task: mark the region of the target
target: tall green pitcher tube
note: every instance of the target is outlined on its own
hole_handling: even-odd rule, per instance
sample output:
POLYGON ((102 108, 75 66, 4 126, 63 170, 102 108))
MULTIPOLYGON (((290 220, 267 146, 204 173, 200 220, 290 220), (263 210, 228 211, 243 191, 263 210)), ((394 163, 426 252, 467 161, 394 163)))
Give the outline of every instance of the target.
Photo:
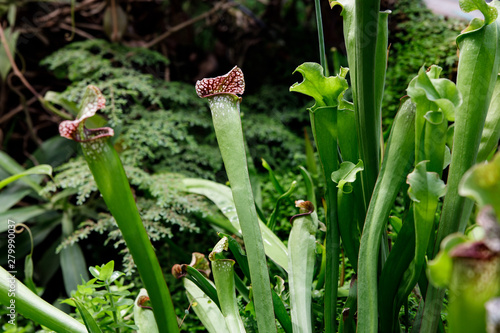
POLYGON ((243 74, 240 68, 234 67, 230 72, 223 76, 200 80, 196 84, 197 95, 208 100, 212 115, 214 128, 226 171, 231 187, 234 202, 247 252, 258 327, 260 332, 276 332, 276 328, 268 268, 252 190, 249 176, 239 107, 242 98, 237 96, 244 92, 245 84, 243 74))
POLYGON ((99 190, 109 210, 114 217, 133 258, 150 297, 158 327, 161 332, 178 332, 177 320, 170 294, 159 263, 140 216, 124 170, 120 159, 109 138, 114 135, 113 129, 109 128, 88 129, 84 127, 85 120, 91 117, 105 105, 105 99, 97 87, 93 86, 88 86, 83 98, 78 118, 74 121, 65 121, 61 123, 59 129, 61 136, 80 142, 85 158, 99 190))

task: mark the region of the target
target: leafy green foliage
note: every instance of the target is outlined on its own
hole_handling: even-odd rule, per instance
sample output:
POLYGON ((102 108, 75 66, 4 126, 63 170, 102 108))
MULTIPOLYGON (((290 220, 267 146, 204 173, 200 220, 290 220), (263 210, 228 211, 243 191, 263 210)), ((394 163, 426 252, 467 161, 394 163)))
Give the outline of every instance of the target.
MULTIPOLYGON (((209 208, 199 196, 187 194, 175 184, 184 175, 223 180, 221 159, 215 145, 207 109, 194 94, 192 87, 181 83, 165 82, 154 74, 161 72, 169 61, 153 51, 112 44, 99 40, 92 40, 81 43, 73 43, 42 62, 60 77, 67 77, 72 83, 66 91, 57 94, 53 101, 72 110, 81 98, 81 89, 89 83, 97 84, 105 93, 109 105, 104 111, 107 119, 116 131, 115 146, 120 152, 144 223, 152 241, 166 241, 170 251, 184 251, 184 245, 197 236, 184 234, 173 242, 169 239, 178 231, 198 231, 209 227, 193 224, 196 218, 209 212, 209 208)), ((405 93, 403 89, 420 66, 435 63, 445 68, 445 74, 451 78, 456 70, 455 32, 462 28, 458 21, 439 20, 423 7, 422 1, 411 2, 404 0, 397 3, 394 15, 399 23, 392 30, 396 32, 390 52, 384 111, 385 125, 389 125, 398 105, 398 99, 405 93)), ((264 157, 277 171, 279 180, 285 189, 295 180, 302 182, 289 168, 304 163, 303 142, 299 130, 307 118, 299 99, 278 87, 264 86, 256 95, 244 96, 242 107, 243 126, 250 151, 258 166, 259 157, 264 157)), ((134 269, 131 257, 112 216, 107 213, 86 164, 78 156, 57 169, 54 182, 45 187, 45 193, 66 188, 66 194, 76 194, 75 200, 78 205, 76 221, 88 218, 71 237, 64 240, 62 247, 83 239, 93 232, 106 233, 109 241, 124 254, 124 272, 131 273, 134 269)), ((118 282, 110 280, 114 269, 109 264, 91 269, 96 281, 79 290, 87 301, 86 307, 94 305, 108 310, 103 313, 93 313, 111 330, 115 327, 118 303, 125 298, 123 305, 128 305, 130 299, 123 278, 118 282), (96 296, 107 299, 107 304, 92 300, 96 296)), ((262 215, 269 215, 280 194, 270 181, 265 180, 262 185, 262 215)), ((288 216, 295 214, 291 199, 279 211, 277 233, 284 239, 289 232, 288 216)), ((322 307, 324 290, 320 288, 313 293, 313 308, 315 331, 323 329, 322 307)), ((414 288, 405 307, 404 326, 410 326, 420 301, 418 290, 414 288)), ((240 312, 248 332, 257 331, 253 302, 244 309, 240 298, 240 312)), ((400 190, 396 205, 390 208, 396 215, 403 216, 409 200, 406 190, 400 190)), ((292 198, 305 199, 304 188, 302 183, 292 198)), ((182 325, 188 331, 202 330, 198 323, 182 325)), ((271 265, 272 276, 284 273, 278 267, 271 265)), ((252 0, 248 5, 254 9, 263 5, 252 0)), ((202 39, 210 33, 205 30, 195 38, 202 39)), ((340 295, 336 312, 339 316, 342 304, 340 295)), ((324 180, 319 176, 318 187, 326 187, 324 180)), ((120 317, 130 313, 130 308, 124 307, 120 317)), ((129 323, 122 322, 124 329, 133 330, 129 323)), ((161 254, 166 263, 170 258, 163 250, 161 254)), ((174 298, 176 306, 181 296, 177 291, 174 298)), ((182 309, 176 308, 178 317, 183 317, 182 309)), ((205 43, 214 44, 214 39, 205 39, 205 43)), ((347 281, 354 271, 348 268, 347 281)), ((439 216, 441 203, 437 203, 438 211, 435 215, 439 216)), ((261 180, 267 179, 267 175, 259 175, 261 180)), ((318 213, 323 214, 320 203, 318 213)))
MULTIPOLYGON (((215 145, 215 138, 212 133, 210 113, 205 103, 197 97, 192 85, 176 82, 166 82, 152 73, 160 73, 169 61, 156 52, 140 48, 130 48, 100 40, 90 40, 72 43, 43 60, 42 64, 46 66, 60 78, 67 77, 72 83, 64 92, 57 94, 59 100, 68 101, 77 105, 80 101, 86 86, 91 83, 100 88, 107 101, 107 107, 101 111, 109 118, 109 123, 120 135, 116 143, 123 151, 121 155, 124 164, 147 168, 154 171, 166 170, 209 179, 215 179, 218 172, 222 170, 220 154, 215 145)), ((300 126, 307 117, 307 113, 300 108, 290 110, 290 104, 298 104, 298 98, 292 96, 282 87, 265 86, 256 94, 244 98, 242 108, 246 138, 252 148, 252 154, 257 158, 264 157, 274 164, 287 165, 297 165, 301 162, 295 160, 302 150, 300 138, 285 125, 300 126)))
MULTIPOLYGON (((150 239, 154 241, 173 237, 173 230, 196 232, 199 230, 192 221, 192 214, 203 215, 209 212, 209 208, 200 196, 183 193, 177 180, 180 175, 168 173, 149 174, 141 169, 128 166, 126 171, 132 185, 136 186, 137 205, 150 239)), ((134 272, 134 265, 127 248, 123 248, 124 241, 113 217, 108 212, 102 212, 97 215, 96 221, 88 220, 83 222, 74 233, 63 241, 59 249, 63 248, 89 236, 93 232, 108 233, 108 242, 112 242, 115 248, 122 248, 121 252, 124 254, 124 271, 128 274, 134 272)), ((54 178, 55 183, 62 189, 71 188, 78 188, 77 202, 82 205, 89 197, 91 202, 86 203, 93 207, 96 203, 94 193, 98 190, 86 164, 78 157, 63 165, 54 178)), ((54 189, 54 184, 45 189, 47 190, 54 189)))
MULTIPOLYGON (((79 285, 77 290, 72 293, 72 297, 78 301, 92 316, 96 321, 103 332, 114 332, 117 327, 121 332, 131 332, 137 329, 130 317, 133 312, 133 305, 134 301, 133 296, 130 291, 134 286, 134 284, 125 284, 125 278, 121 277, 124 273, 118 271, 114 271, 114 262, 112 261, 104 265, 89 268, 90 273, 94 276, 94 278, 79 285)), ((74 299, 67 299, 62 302, 75 307, 74 299)), ((83 320, 78 311, 74 316, 83 322, 83 320)))
POLYGON ((423 1, 416 1, 402 0, 396 2, 391 17, 393 21, 398 22, 395 27, 391 27, 390 45, 383 105, 383 111, 384 127, 388 127, 399 107, 399 99, 406 94, 404 89, 418 71, 421 66, 440 65, 444 70, 444 74, 452 79, 456 72, 456 67, 458 59, 455 39, 458 33, 465 28, 467 22, 454 19, 444 19, 433 14, 425 5, 423 1))
MULTIPOLYGON (((115 147, 119 152, 135 195, 138 208, 150 238, 154 242, 169 240, 178 231, 198 232, 200 228, 194 224, 211 210, 199 196, 184 193, 176 186, 178 178, 184 175, 224 181, 220 154, 216 147, 208 108, 196 95, 191 85, 175 82, 166 82, 154 74, 163 70, 168 61, 157 53, 144 49, 130 48, 100 40, 70 43, 41 62, 59 77, 67 77, 71 82, 68 88, 60 93, 52 93, 52 101, 75 113, 86 84, 91 83, 99 87, 108 101, 103 112, 115 130, 115 147)), ((285 125, 300 126, 307 118, 307 112, 290 110, 290 103, 301 105, 299 98, 290 95, 285 87, 263 87, 256 95, 245 97, 242 110, 246 138, 256 159, 264 156, 280 168, 300 164, 303 157, 302 140, 285 125)), ((135 269, 133 261, 114 220, 103 205, 94 181, 86 164, 81 157, 74 157, 56 169, 54 180, 44 188, 45 194, 60 189, 76 193, 75 201, 80 207, 73 220, 80 223, 73 234, 63 241, 59 249, 89 237, 94 233, 107 235, 105 245, 112 244, 123 256, 123 271, 130 275, 135 269)), ((92 119, 98 127, 104 125, 104 120, 92 119)))
POLYGON ((216 172, 221 169, 220 155, 212 143, 209 114, 205 106, 200 102, 191 86, 177 82, 166 82, 144 71, 158 73, 169 61, 156 52, 139 48, 129 48, 99 40, 90 40, 70 44, 41 61, 59 77, 67 77, 73 82, 66 90, 58 95, 58 99, 78 104, 87 85, 91 83, 99 87, 106 98, 107 105, 103 112, 109 118, 109 123, 120 135, 116 142, 124 151, 122 158, 124 164, 149 168, 157 170, 181 171, 185 174, 213 179, 216 172))
MULTIPOLYGON (((285 246, 287 243, 287 238, 291 229, 291 223, 289 222, 289 218, 297 213, 294 203, 297 200, 304 200, 307 198, 305 188, 302 177, 291 171, 285 172, 281 171, 275 174, 277 180, 284 188, 288 189, 294 180, 298 182, 296 190, 289 199, 288 199, 279 207, 279 211, 277 213, 277 223, 274 231, 280 238, 284 240, 285 246)), ((276 190, 275 186, 270 181, 264 180, 262 186, 262 198, 263 196, 262 209, 266 216, 270 216, 280 195, 276 190)), ((322 213, 319 209, 317 213, 322 213)))
POLYGON ((259 159, 264 158, 278 168, 283 169, 287 169, 291 167, 300 165, 305 159, 305 155, 303 151, 303 140, 295 134, 281 121, 275 118, 270 119, 268 115, 255 113, 257 114, 245 114, 242 121, 244 129, 245 137, 250 147, 251 155, 259 159))
MULTIPOLYGON (((198 231, 194 224, 193 215, 202 216, 209 210, 199 196, 185 194, 176 187, 180 176, 170 172, 181 172, 186 175, 215 179, 216 172, 222 168, 219 152, 213 144, 214 138, 210 136, 209 112, 196 95, 192 86, 180 83, 168 83, 146 72, 155 73, 162 70, 169 61, 157 53, 146 49, 130 48, 100 40, 90 40, 70 44, 41 62, 60 77, 68 77, 72 82, 63 93, 53 93, 53 100, 75 113, 71 106, 79 105, 86 84, 92 82, 102 89, 107 101, 107 107, 103 110, 110 123, 115 129, 115 146, 120 152, 129 179, 134 188, 138 207, 151 240, 158 241, 173 236, 172 226, 177 231, 198 231)), ((81 206, 84 202, 88 212, 75 217, 74 221, 84 221, 72 236, 63 241, 62 247, 88 237, 91 232, 107 233, 109 241, 124 254, 124 272, 131 273, 135 268, 114 220, 106 211, 99 199, 97 188, 87 165, 81 157, 75 157, 57 168, 53 183, 45 187, 45 192, 54 191, 58 188, 76 192, 76 204, 81 206)))
POLYGON ((5 316, 10 312, 4 305, 0 310, 0 329, 5 333, 30 333, 35 332, 35 324, 30 320, 26 318, 19 314, 17 314, 16 321, 16 326, 7 323, 9 317, 5 316))

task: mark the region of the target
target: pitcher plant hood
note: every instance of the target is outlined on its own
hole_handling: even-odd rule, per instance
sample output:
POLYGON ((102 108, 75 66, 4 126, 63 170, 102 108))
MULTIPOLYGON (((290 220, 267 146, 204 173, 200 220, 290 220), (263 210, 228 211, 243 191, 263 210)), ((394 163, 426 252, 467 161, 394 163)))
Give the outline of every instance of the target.
POLYGON ((196 86, 196 92, 200 98, 210 97, 218 95, 225 94, 233 95, 238 98, 241 98, 237 96, 243 94, 245 88, 245 84, 243 72, 239 67, 235 66, 234 68, 230 70, 227 74, 213 78, 207 78, 197 81, 196 86))
POLYGON ((104 108, 106 101, 100 90, 96 87, 92 85, 88 85, 82 100, 79 113, 76 120, 72 121, 63 121, 59 126, 59 131, 61 136, 78 142, 86 142, 95 140, 100 138, 113 136, 114 132, 112 128, 107 127, 91 129, 85 128, 84 124, 87 119, 95 115, 97 111, 104 108))

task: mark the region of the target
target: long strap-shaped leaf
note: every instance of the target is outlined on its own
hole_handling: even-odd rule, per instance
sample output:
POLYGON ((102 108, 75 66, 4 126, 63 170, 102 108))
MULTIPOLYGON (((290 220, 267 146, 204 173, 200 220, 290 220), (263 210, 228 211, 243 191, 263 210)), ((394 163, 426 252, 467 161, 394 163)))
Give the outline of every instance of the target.
POLYGON ((209 333, 232 333, 227 328, 224 318, 219 308, 198 286, 188 279, 183 279, 188 298, 192 305, 194 311, 209 333))
POLYGON ((500 74, 497 78, 493 94, 483 130, 477 158, 477 162, 481 162, 487 159, 492 152, 493 151, 498 149, 498 144, 500 137, 500 74))
POLYGON ((346 43, 356 119, 360 157, 365 165, 365 172, 361 173, 364 199, 367 206, 371 196, 379 168, 381 132, 381 106, 383 95, 387 58, 388 32, 388 12, 379 12, 380 0, 342 0, 336 1, 330 0, 331 6, 340 5, 344 8, 342 12, 344 24, 344 36, 346 43))
POLYGON ((86 333, 87 331, 84 325, 60 310, 45 301, 10 274, 2 267, 0 267, 0 303, 6 306, 10 312, 9 306, 12 306, 14 314, 18 313, 57 332, 64 333, 86 333))
POLYGON ((38 165, 27 170, 16 174, 0 181, 0 189, 1 189, 12 182, 23 177, 30 175, 37 174, 52 175, 52 167, 49 165, 38 165))
POLYGON ((66 121, 61 124, 59 129, 62 136, 81 142, 85 158, 103 198, 109 210, 115 219, 137 267, 150 297, 158 327, 161 332, 178 332, 177 320, 170 294, 157 258, 141 219, 122 164, 116 151, 109 141, 109 136, 113 136, 113 130, 109 128, 89 129, 84 128, 84 121, 95 114, 97 110, 104 107, 105 101, 97 87, 89 86, 83 98, 81 109, 78 119, 74 121, 66 121))
MULTIPOLYGON (((9 174, 14 175, 26 172, 26 170, 20 165, 11 157, 6 153, 0 150, 0 168, 4 170, 9 174)), ((21 181, 28 185, 38 193, 42 189, 39 183, 29 178, 23 178, 21 181)))
POLYGON ((378 306, 377 302, 378 260, 382 234, 387 223, 390 211, 399 190, 413 164, 414 154, 414 142, 415 106, 407 99, 396 116, 387 146, 382 166, 367 213, 365 224, 362 234, 358 262, 358 333, 362 327, 362 332, 378 332, 378 306))
POLYGON ((380 332, 397 332, 399 329, 399 312, 401 305, 397 297, 398 290, 405 273, 412 261, 415 255, 415 229, 413 207, 411 204, 404 217, 404 222, 398 231, 396 243, 394 244, 385 264, 379 279, 378 297, 380 326, 380 332))
MULTIPOLYGON (((228 186, 208 180, 193 178, 184 178, 182 181, 187 192, 203 195, 213 202, 227 218, 232 225, 235 233, 241 235, 241 229, 240 222, 237 215, 231 190, 228 186)), ((262 237, 264 241, 264 247, 266 255, 288 272, 288 250, 281 240, 260 220, 259 224, 262 237)))
POLYGON ((84 306, 81 302, 76 299, 72 299, 81 315, 82 318, 89 332, 90 333, 102 333, 102 331, 99 326, 95 320, 89 312, 84 306))
MULTIPOLYGON (((75 243, 64 248, 60 252, 60 262, 63 275, 64 284, 67 295, 71 295, 72 290, 77 290, 78 285, 81 284, 82 280, 88 281, 89 279, 87 267, 83 252, 78 243, 75 243)), ((62 231, 64 237, 69 237, 73 231, 73 226, 72 213, 71 209, 67 209, 63 213, 61 221, 62 231)))

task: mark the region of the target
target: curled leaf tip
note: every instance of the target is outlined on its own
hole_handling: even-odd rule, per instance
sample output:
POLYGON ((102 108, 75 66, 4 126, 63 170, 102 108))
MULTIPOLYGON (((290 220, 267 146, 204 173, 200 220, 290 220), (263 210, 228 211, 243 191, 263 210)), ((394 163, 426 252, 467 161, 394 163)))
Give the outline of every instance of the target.
POLYGON ((211 271, 209 263, 204 254, 196 252, 192 252, 192 259, 190 264, 188 265, 196 269, 208 278, 210 275, 211 271))
POLYGON ((59 126, 59 131, 61 136, 78 142, 86 142, 105 137, 113 136, 114 133, 113 129, 107 127, 94 129, 88 129, 84 127, 85 120, 95 115, 97 111, 105 107, 106 100, 99 89, 93 85, 89 85, 83 97, 79 113, 76 120, 72 121, 63 121, 59 126))
POLYGON ((463 12, 468 13, 475 10, 480 10, 484 17, 484 23, 487 25, 491 23, 496 20, 498 14, 497 10, 494 5, 489 5, 486 1, 470 0, 459 0, 459 6, 463 12))
POLYGON ((312 203, 309 201, 300 200, 296 200, 295 203, 295 205, 296 207, 301 209, 301 211, 304 210, 304 212, 311 212, 311 214, 314 210, 314 207, 312 203))
POLYGON ((477 217, 477 224, 481 226, 484 230, 485 234, 483 241, 488 247, 490 249, 495 252, 500 254, 500 225, 498 221, 494 210, 491 205, 487 205, 482 208, 477 217))
POLYGON ((76 121, 63 121, 59 126, 59 132, 61 136, 72 140, 74 139, 73 137, 77 130, 78 126, 80 122, 79 120, 74 120, 76 121))
POLYGON ((295 202, 295 206, 300 209, 300 214, 295 215, 291 217, 290 222, 291 224, 293 220, 298 217, 312 214, 314 211, 314 206, 310 201, 298 200, 296 201, 295 202))
POLYGON ((177 279, 184 277, 187 274, 184 266, 186 265, 175 264, 172 268, 172 270, 171 271, 173 276, 177 279))
POLYGON ((192 259, 190 265, 184 264, 174 264, 171 270, 173 276, 177 279, 184 277, 188 274, 187 266, 192 267, 197 270, 207 278, 210 276, 211 271, 209 263, 204 254, 196 252, 192 253, 192 259))
POLYGON ((140 296, 139 296, 136 302, 137 306, 138 306, 144 309, 148 309, 152 310, 152 307, 145 305, 146 304, 150 301, 150 298, 148 296, 144 295, 140 296))
POLYGON ((485 243, 481 241, 476 241, 478 242, 464 243, 459 245, 450 251, 449 255, 453 258, 468 258, 480 260, 489 260, 499 255, 496 252, 491 250, 485 243))
POLYGON ((239 95, 243 94, 245 88, 245 84, 243 72, 239 67, 235 66, 231 71, 224 75, 213 78, 207 78, 197 81, 196 86, 196 91, 199 97, 203 98, 221 94, 239 95))

